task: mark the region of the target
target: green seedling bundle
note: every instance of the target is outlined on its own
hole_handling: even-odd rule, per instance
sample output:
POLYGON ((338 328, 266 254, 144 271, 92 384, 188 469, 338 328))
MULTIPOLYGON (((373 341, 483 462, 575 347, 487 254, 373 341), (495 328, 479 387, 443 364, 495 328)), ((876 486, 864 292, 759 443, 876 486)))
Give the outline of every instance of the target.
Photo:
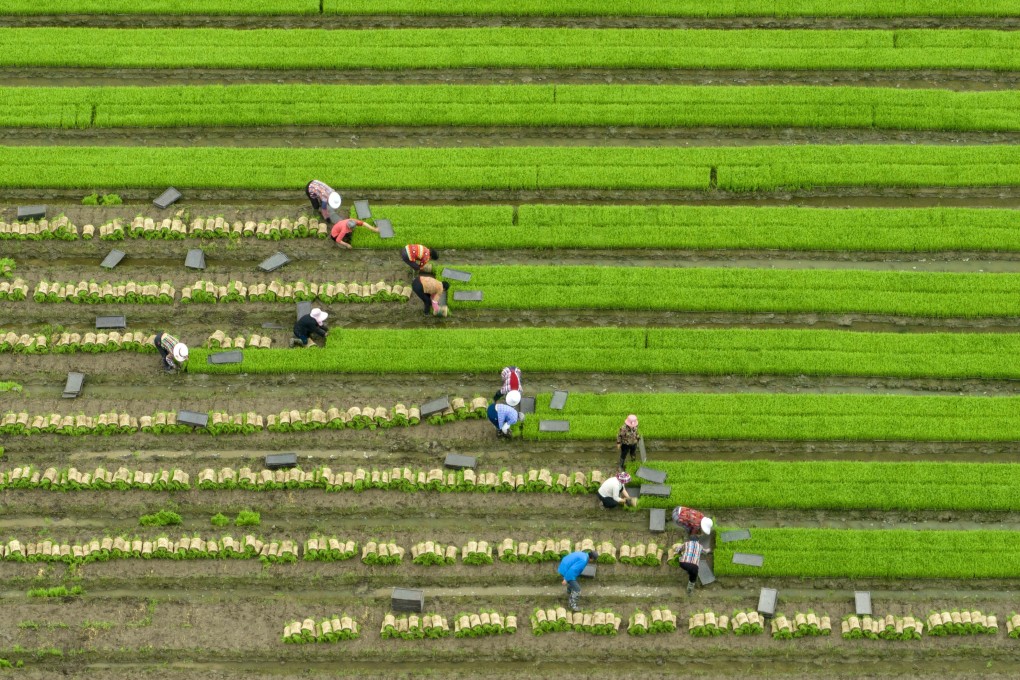
POLYGON ((77 232, 66 215, 60 215, 52 219, 45 218, 25 222, 15 221, 10 223, 0 220, 0 240, 36 241, 41 240, 73 240, 77 238, 77 232))
POLYGON ((807 613, 797 612, 792 620, 782 613, 777 614, 771 621, 771 631, 774 639, 793 639, 797 638, 827 636, 831 635, 831 622, 830 617, 826 615, 818 616, 810 609, 807 613))
POLYGON ((57 586, 49 588, 40 588, 30 589, 27 593, 28 597, 33 598, 54 598, 79 597, 85 594, 82 586, 74 586, 70 588, 63 586, 57 586))
POLYGON ((310 537, 304 544, 303 560, 308 561, 331 562, 345 561, 354 558, 358 552, 358 543, 350 540, 344 541, 336 537, 327 537, 319 535, 310 537))
POLYGON ((664 552, 657 542, 650 542, 646 544, 639 543, 630 545, 624 544, 620 546, 618 559, 619 563, 640 566, 659 566, 663 563, 664 552))
MULTIPOLYGON (((8 169, 0 179, 0 187, 39 188, 75 188, 100 184, 130 188, 176 187, 301 191, 309 177, 329 176, 336 167, 344 167, 347 190, 545 190, 549 189, 648 190, 705 190, 754 191, 832 187, 968 187, 1020 185, 1020 160, 1012 146, 860 145, 765 145, 733 147, 494 147, 322 149, 311 148, 143 147, 70 147, 64 146, 0 147, 0 163, 8 169), (239 164, 249 171, 237 174, 239 164)), ((258 31, 239 31, 247 42, 258 31)), ((328 31, 334 45, 341 38, 328 31)))
POLYGON ((99 332, 73 333, 65 332, 48 335, 31 335, 0 331, 0 353, 6 352, 40 354, 102 353, 120 351, 128 351, 146 353, 155 353, 154 334, 141 332, 99 332))
POLYGON ((28 285, 23 279, 17 278, 12 281, 0 281, 0 301, 21 301, 26 299, 28 292, 28 285))
POLYGON ((729 617, 726 615, 717 615, 713 612, 709 610, 694 613, 689 616, 688 629, 689 634, 694 637, 717 637, 726 634, 729 629, 729 617))
POLYGON ((387 614, 384 618, 382 625, 381 634, 382 639, 437 639, 450 636, 452 632, 445 617, 437 614, 427 614, 423 616, 418 614, 402 615, 387 614))
POLYGON ((143 304, 172 304, 176 296, 176 290, 171 282, 112 282, 90 280, 77 282, 51 282, 41 281, 37 284, 33 294, 34 301, 40 303, 70 302, 77 304, 110 304, 114 303, 143 304))
POLYGON ((183 521, 179 513, 167 510, 159 510, 158 512, 147 515, 142 515, 138 521, 141 526, 161 526, 180 525, 183 521))
POLYGON ((515 634, 517 627, 517 617, 513 615, 502 615, 492 610, 482 610, 478 613, 471 613, 463 612, 456 614, 454 626, 454 638, 473 638, 497 635, 506 635, 515 634))
POLYGON ((668 509, 685 504, 695 507, 740 508, 913 511, 918 510, 953 510, 1008 511, 1015 507, 1015 491, 1020 485, 1020 471, 1012 463, 895 462, 824 461, 783 462, 760 460, 741 461, 707 461, 647 462, 648 467, 666 472, 671 484, 670 498, 641 497, 639 507, 668 509))
POLYGON ((986 615, 979 611, 954 609, 950 611, 931 611, 927 619, 927 631, 929 636, 937 637, 946 636, 996 635, 998 631, 997 617, 993 615, 986 615))
POLYGON ((549 395, 539 395, 537 413, 523 424, 526 439, 612 440, 621 424, 621 414, 640 413, 641 432, 646 439, 775 440, 779 441, 888 440, 911 441, 1020 441, 1020 399, 1009 397, 924 396, 853 394, 704 394, 682 393, 636 394, 607 393, 603 395, 571 394, 564 411, 548 410, 549 395), (538 421, 547 418, 568 418, 571 424, 569 433, 538 432, 538 421))
POLYGON ((763 618, 757 611, 751 610, 734 610, 730 618, 730 624, 733 634, 737 636, 754 635, 759 635, 763 633, 765 623, 763 618))
POLYGON ((671 633, 676 631, 677 627, 676 623, 677 619, 669 608, 652 608, 650 615, 640 610, 635 611, 630 617, 628 625, 628 634, 635 636, 641 636, 649 634, 671 633))
POLYGON ((609 609, 590 612, 568 612, 563 606, 553 609, 547 609, 536 608, 531 617, 532 632, 536 636, 557 632, 583 632, 601 636, 616 636, 623 619, 609 609))
POLYGON ((467 565, 472 565, 477 566, 493 564, 492 549, 487 541, 471 541, 462 547, 461 556, 462 562, 467 565))
POLYGON ((455 564, 457 556, 457 547, 451 545, 445 546, 434 541, 424 541, 416 544, 411 548, 412 562, 419 565, 426 566, 446 566, 455 564))
POLYGON ((300 621, 293 621, 286 626, 283 633, 282 642, 290 644, 331 643, 356 639, 360 636, 359 623, 350 616, 341 614, 322 619, 317 624, 313 618, 307 618, 300 621))
POLYGON ((889 614, 883 617, 849 615, 843 617, 841 624, 841 634, 844 639, 898 640, 903 641, 920 640, 924 629, 924 622, 920 619, 909 615, 901 617, 889 614))
POLYGON ((0 258, 0 277, 7 278, 12 278, 16 267, 15 259, 10 258, 0 258))
POLYGON ((382 565, 387 566, 401 564, 405 553, 405 549, 391 542, 373 541, 369 541, 362 547, 361 560, 365 565, 382 565))

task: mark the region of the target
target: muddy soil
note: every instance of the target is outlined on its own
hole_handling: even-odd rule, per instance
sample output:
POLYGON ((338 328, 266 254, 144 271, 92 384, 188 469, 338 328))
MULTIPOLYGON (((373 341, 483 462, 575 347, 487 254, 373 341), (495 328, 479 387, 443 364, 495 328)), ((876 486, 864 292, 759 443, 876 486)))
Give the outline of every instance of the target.
POLYGON ((83 86, 124 85, 150 86, 157 81, 163 84, 253 84, 257 83, 352 84, 510 84, 527 83, 726 85, 839 85, 949 89, 963 91, 1015 89, 1020 82, 1020 71, 936 70, 808 71, 681 69, 420 69, 388 70, 273 70, 209 69, 47 68, 0 68, 0 86, 83 86))
POLYGON ((532 28, 588 28, 703 29, 747 29, 888 30, 925 28, 1015 30, 1020 28, 1020 17, 890 17, 886 18, 812 17, 735 17, 595 16, 538 17, 516 16, 453 16, 383 15, 337 16, 320 14, 297 16, 243 16, 95 15, 67 14, 63 15, 14 16, 0 17, 0 27, 50 27, 145 28, 317 29, 469 28, 527 27, 532 28))
POLYGON ((44 146, 49 145, 178 147, 230 145, 234 147, 346 148, 411 147, 441 148, 462 147, 573 146, 636 147, 678 146, 692 147, 786 145, 797 144, 871 144, 1014 145, 1020 142, 1020 132, 943 131, 933 130, 904 131, 875 129, 729 128, 648 128, 618 127, 594 128, 446 127, 357 127, 281 126, 252 129, 235 127, 181 128, 100 128, 78 129, 0 128, 0 144, 7 146, 44 146))

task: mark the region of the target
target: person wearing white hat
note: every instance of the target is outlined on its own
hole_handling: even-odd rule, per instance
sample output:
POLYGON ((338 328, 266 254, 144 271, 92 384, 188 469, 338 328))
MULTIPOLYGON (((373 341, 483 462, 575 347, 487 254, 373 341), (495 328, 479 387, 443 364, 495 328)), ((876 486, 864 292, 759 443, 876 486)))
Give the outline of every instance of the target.
POLYGON ((487 411, 487 417, 492 424, 497 428, 497 437, 511 437, 510 428, 520 422, 524 422, 525 416, 510 405, 499 403, 500 404, 493 403, 488 406, 487 411))
POLYGON ((187 345, 179 341, 176 337, 164 332, 160 332, 155 335, 154 344, 161 357, 161 365, 166 372, 172 372, 182 367, 187 360, 189 355, 189 351, 187 345))
POLYGON ((328 185, 318 180, 312 180, 306 187, 306 194, 310 201, 313 209, 319 212, 324 219, 328 219, 330 211, 334 211, 339 209, 342 203, 342 199, 340 195, 328 185))
POLYGON ((672 510, 672 518, 674 523, 688 531, 691 536, 696 536, 700 534, 710 535, 713 529, 713 520, 707 517, 699 511, 692 508, 682 506, 678 506, 672 510))
POLYGON ((291 339, 291 347, 298 346, 307 347, 311 336, 318 336, 322 338, 322 345, 325 347, 328 328, 324 325, 329 314, 319 308, 313 308, 310 313, 303 316, 295 323, 293 331, 295 337, 291 339))

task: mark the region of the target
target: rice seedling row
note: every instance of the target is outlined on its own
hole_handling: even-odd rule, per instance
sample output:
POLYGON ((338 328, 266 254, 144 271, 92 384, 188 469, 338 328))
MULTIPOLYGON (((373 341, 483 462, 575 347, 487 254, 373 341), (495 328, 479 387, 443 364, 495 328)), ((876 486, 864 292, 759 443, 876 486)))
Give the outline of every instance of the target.
POLYGON ((420 356, 423 351, 430 356, 429 373, 485 373, 501 362, 519 366, 525 372, 570 372, 711 374, 716 375, 821 375, 947 378, 1018 378, 1020 373, 1011 357, 1020 350, 1020 336, 1013 334, 927 333, 876 333, 817 330, 608 328, 523 328, 516 331, 514 344, 507 348, 503 329, 375 329, 355 328, 338 330, 340 341, 312 354, 273 349, 236 364, 208 364, 205 352, 197 350, 188 370, 193 373, 416 373, 421 371, 420 356))
POLYGON ((771 394, 765 393, 721 394, 611 394, 571 394, 564 410, 554 411, 548 408, 550 395, 538 395, 536 414, 523 423, 524 438, 556 440, 583 439, 612 440, 627 413, 640 414, 641 433, 650 439, 823 441, 900 441, 939 442, 1020 441, 1020 397, 909 396, 864 394, 771 394), (549 419, 569 419, 570 432, 539 432, 539 421, 549 419))
POLYGON ((184 188, 303 190, 309 177, 329 176, 335 167, 344 167, 346 190, 393 189, 519 190, 566 189, 630 190, 635 189, 669 189, 750 191, 818 187, 1020 186, 1020 157, 1012 146, 802 145, 790 146, 664 148, 576 147, 293 149, 206 147, 0 147, 0 163, 9 168, 0 179, 0 187, 92 189, 96 187, 141 188, 171 185, 184 188), (250 163, 250 172, 236 173, 238 163, 250 163))
POLYGON ((526 28, 321 30, 317 29, 271 30, 183 29, 0 28, 0 67, 331 69, 488 68, 596 68, 619 69, 652 68, 889 70, 894 69, 976 69, 1010 71, 1020 68, 1019 39, 1013 32, 973 29, 832 30, 596 29, 526 28))
POLYGON ((0 126, 54 128, 162 128, 218 126, 331 126, 340 127, 411 126, 475 127, 488 126, 543 127, 595 127, 626 126, 655 128, 712 127, 770 127, 982 131, 1020 131, 1020 96, 1014 91, 961 92, 950 90, 913 90, 877 87, 569 85, 254 85, 135 87, 74 87, 64 88, 0 87, 0 95, 8 104, 0 114, 0 126), (335 107, 337 98, 358 100, 358 107, 335 107))
MULTIPOLYGON (((843 208, 652 205, 609 206, 524 204, 519 206, 503 205, 446 206, 380 205, 373 208, 379 218, 388 218, 398 227, 401 239, 443 249, 454 248, 491 249, 505 237, 518 249, 748 249, 874 252, 889 251, 918 252, 963 251, 1020 252, 1013 210, 986 208, 843 208)), ((100 224, 77 224, 66 216, 35 222, 0 222, 0 240, 128 240, 236 239, 246 237, 272 241, 305 237, 324 237, 326 225, 313 218, 291 214, 264 219, 162 218, 107 219, 100 224)), ((394 244, 356 230, 353 242, 358 249, 392 249, 394 244)), ((17 269, 11 260, 9 278, 17 269)))
MULTIPOLYGON (((1015 464, 927 462, 902 463, 833 461, 782 462, 760 461, 691 461, 673 462, 649 461, 646 466, 667 473, 672 495, 667 498, 644 496, 639 501, 641 507, 673 509, 677 505, 714 508, 757 508, 803 510, 807 509, 912 511, 917 510, 973 510, 1006 512, 1015 509, 1015 490, 1020 472, 1015 464)), ((637 465, 631 465, 631 472, 636 473, 637 465)))
POLYGON ((614 309, 733 312, 842 312, 934 317, 983 317, 1020 315, 1020 304, 1014 292, 1020 282, 1020 274, 915 272, 882 272, 843 270, 799 270, 566 266, 471 266, 471 288, 484 292, 481 302, 451 302, 451 310, 477 307, 495 309, 614 309), (513 284, 523 279, 529 282, 525 287, 513 284))

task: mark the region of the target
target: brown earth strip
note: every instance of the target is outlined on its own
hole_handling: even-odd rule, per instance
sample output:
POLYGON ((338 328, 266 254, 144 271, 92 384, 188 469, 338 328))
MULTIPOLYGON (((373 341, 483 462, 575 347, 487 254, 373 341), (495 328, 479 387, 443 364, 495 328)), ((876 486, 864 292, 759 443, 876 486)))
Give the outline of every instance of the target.
POLYGON ((80 86, 131 85, 296 83, 315 84, 507 84, 527 83, 720 85, 842 85, 949 89, 963 91, 1014 89, 1020 84, 1020 72, 979 70, 883 70, 808 71, 679 69, 444 69, 362 70, 325 70, 155 69, 109 69, 19 67, 0 69, 0 86, 80 86))
POLYGON ((968 131, 801 128, 672 128, 604 127, 554 128, 536 127, 368 127, 271 126, 259 128, 226 127, 176 128, 100 128, 78 129, 28 128, 0 128, 0 145, 13 146, 28 145, 186 147, 203 146, 317 148, 388 148, 405 147, 434 148, 536 146, 595 146, 618 147, 682 146, 688 147, 817 144, 901 144, 986 145, 1020 144, 1020 132, 996 132, 968 131))

